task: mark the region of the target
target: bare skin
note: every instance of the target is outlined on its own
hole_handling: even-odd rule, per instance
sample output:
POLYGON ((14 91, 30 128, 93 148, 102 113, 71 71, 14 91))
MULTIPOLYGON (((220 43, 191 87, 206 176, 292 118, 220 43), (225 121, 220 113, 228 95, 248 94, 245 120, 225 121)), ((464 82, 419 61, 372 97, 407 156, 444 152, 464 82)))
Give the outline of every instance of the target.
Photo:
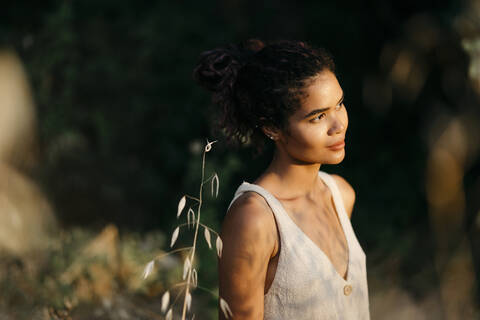
MULTIPOLYGON (((279 200, 295 223, 327 256, 339 275, 346 278, 349 253, 345 236, 342 230, 330 191, 318 176, 318 172, 322 164, 339 164, 345 157, 345 148, 334 150, 328 146, 343 140, 348 126, 348 117, 343 101, 343 92, 334 74, 329 71, 324 71, 317 75, 306 89, 307 95, 300 108, 290 118, 287 132, 269 128, 263 128, 266 134, 274 138, 276 146, 274 158, 268 168, 254 183, 266 189, 279 200)), ((272 211, 264 199, 256 193, 250 192, 244 194, 235 201, 224 220, 221 234, 224 244, 222 257, 219 261, 219 285, 220 296, 228 302, 235 319, 263 319, 264 297, 274 280, 280 249, 280 240, 275 220, 272 211)), ((351 216, 355 199, 355 192, 348 182, 338 175, 333 175, 340 190, 347 213, 351 216)), ((224 319, 221 310, 218 318, 224 319)))

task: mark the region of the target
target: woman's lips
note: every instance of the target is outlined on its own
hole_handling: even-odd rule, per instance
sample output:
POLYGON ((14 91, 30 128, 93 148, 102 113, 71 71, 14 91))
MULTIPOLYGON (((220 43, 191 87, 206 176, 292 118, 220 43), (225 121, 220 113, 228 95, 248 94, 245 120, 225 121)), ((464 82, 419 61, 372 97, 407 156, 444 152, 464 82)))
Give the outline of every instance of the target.
POLYGON ((335 144, 328 146, 329 149, 334 150, 340 150, 344 148, 345 144, 344 140, 341 141, 335 144))

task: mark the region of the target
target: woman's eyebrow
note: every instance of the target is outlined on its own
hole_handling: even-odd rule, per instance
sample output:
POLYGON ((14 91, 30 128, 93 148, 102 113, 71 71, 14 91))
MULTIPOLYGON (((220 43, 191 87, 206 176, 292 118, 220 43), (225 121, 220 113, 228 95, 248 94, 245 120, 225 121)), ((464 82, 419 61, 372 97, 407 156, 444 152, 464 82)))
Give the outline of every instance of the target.
POLYGON ((316 109, 310 112, 303 117, 305 119, 310 117, 316 114, 321 113, 328 110, 329 109, 331 108, 328 107, 326 108, 316 109))
MULTIPOLYGON (((330 107, 326 107, 328 108, 322 108, 313 110, 307 114, 303 117, 304 119, 312 116, 316 114, 321 113, 330 109, 330 107)), ((337 105, 341 103, 343 101, 344 97, 344 93, 342 91, 342 95, 341 97, 337 103, 337 105)))

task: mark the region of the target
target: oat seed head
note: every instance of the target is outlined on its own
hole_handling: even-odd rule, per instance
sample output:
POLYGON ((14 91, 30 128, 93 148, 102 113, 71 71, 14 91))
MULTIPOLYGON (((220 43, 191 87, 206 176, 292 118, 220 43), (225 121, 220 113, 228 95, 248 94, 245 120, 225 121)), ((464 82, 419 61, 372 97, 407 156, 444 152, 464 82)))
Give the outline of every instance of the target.
POLYGON ((168 289, 163 295, 161 301, 161 312, 165 313, 164 312, 166 311, 169 304, 170 299, 170 295, 168 289))
POLYGON ((143 273, 143 279, 145 279, 152 273, 154 266, 154 260, 153 260, 149 262, 146 266, 143 273))
POLYGON ((211 181, 211 188, 212 196, 218 197, 219 187, 219 179, 217 174, 216 172, 211 181), (214 191, 214 184, 215 186, 215 194, 214 191))
POLYGON ((216 243, 217 254, 219 258, 221 258, 223 247, 223 242, 220 237, 221 236, 217 236, 216 243))
POLYGON ((190 220, 192 224, 195 225, 195 213, 193 209, 189 208, 187 215, 188 224, 190 227, 190 220))
POLYGON ((190 293, 191 292, 188 292, 186 298, 187 306, 187 310, 189 311, 191 307, 192 297, 190 293))
POLYGON ((184 195, 180 200, 178 204, 177 213, 177 219, 179 218, 185 206, 186 202, 186 198, 184 195))
POLYGON ((178 237, 179 233, 179 227, 177 226, 172 235, 170 247, 174 247, 173 246, 175 243, 178 237))
POLYGON ((192 272, 192 282, 195 288, 196 286, 197 288, 198 282, 198 277, 196 269, 194 268, 192 272))
POLYGON ((165 320, 172 320, 173 313, 171 308, 170 308, 167 313, 165 317, 165 320))
POLYGON ((185 259, 183 271, 183 277, 182 275, 183 280, 185 280, 187 276, 188 272, 191 267, 191 263, 189 258, 188 257, 185 259))
POLYGON ((211 236, 209 231, 207 227, 204 227, 204 235, 209 248, 210 249, 212 248, 211 241, 211 236))
POLYGON ((228 304, 224 299, 220 297, 220 307, 225 316, 226 319, 228 319, 233 316, 233 314, 228 304))

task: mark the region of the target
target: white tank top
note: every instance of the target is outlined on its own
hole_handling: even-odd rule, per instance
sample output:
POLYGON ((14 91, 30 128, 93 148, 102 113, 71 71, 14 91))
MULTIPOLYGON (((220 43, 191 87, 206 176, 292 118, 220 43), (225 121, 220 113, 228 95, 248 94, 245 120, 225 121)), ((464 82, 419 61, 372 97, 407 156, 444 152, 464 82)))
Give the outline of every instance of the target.
POLYGON ((334 179, 327 173, 320 171, 319 176, 331 190, 337 214, 347 241, 349 256, 346 280, 338 273, 327 256, 292 220, 280 202, 265 189, 257 185, 244 182, 238 188, 230 205, 245 192, 253 191, 262 196, 266 201, 272 210, 277 224, 281 243, 277 267, 274 279, 268 291, 264 297, 264 319, 284 319, 309 320, 313 319, 332 320, 361 320, 370 319, 368 291, 366 269, 366 257, 355 235, 344 207, 340 192, 334 179))

